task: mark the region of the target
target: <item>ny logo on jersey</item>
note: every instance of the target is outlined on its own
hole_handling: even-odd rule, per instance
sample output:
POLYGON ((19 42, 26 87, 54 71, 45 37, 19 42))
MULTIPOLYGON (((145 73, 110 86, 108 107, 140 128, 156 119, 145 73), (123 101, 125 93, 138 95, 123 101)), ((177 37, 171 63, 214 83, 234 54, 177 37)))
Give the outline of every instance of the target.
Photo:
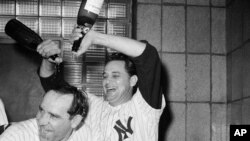
POLYGON ((115 124, 114 128, 117 132, 119 137, 119 141, 123 141, 124 139, 128 138, 127 132, 128 133, 132 135, 133 133, 133 131, 131 127, 131 123, 132 117, 129 117, 127 124, 127 127, 126 127, 122 124, 120 120, 117 120, 116 122, 116 126, 115 124), (122 136, 123 135, 125 136, 122 136))

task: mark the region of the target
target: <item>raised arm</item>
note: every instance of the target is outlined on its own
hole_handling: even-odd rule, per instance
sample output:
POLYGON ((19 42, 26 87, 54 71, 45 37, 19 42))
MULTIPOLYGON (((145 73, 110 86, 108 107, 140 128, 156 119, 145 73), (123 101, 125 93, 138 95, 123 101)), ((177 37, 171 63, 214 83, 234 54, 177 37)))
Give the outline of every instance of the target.
MULTIPOLYGON (((86 34, 81 43, 81 45, 77 53, 75 54, 79 55, 83 54, 90 46, 91 45, 100 45, 113 49, 126 55, 132 57, 136 57, 142 54, 146 46, 146 44, 142 42, 128 38, 124 37, 111 35, 107 34, 103 34, 92 30, 86 34)), ((78 37, 82 35, 80 34, 78 34, 78 37)), ((78 29, 77 29, 75 30, 80 30, 78 29)))
MULTIPOLYGON (((81 43, 81 46, 76 54, 80 55, 86 51, 90 45, 95 44, 95 45, 99 45, 113 49, 126 55, 130 57, 133 62, 135 63, 137 72, 139 90, 140 90, 143 97, 146 101, 152 107, 157 109, 161 108, 162 93, 161 92, 161 84, 160 80, 161 76, 161 64, 157 50, 152 46, 146 42, 142 42, 125 37, 116 36, 112 35, 104 34, 93 31, 91 31, 86 34, 81 43)), ((80 34, 76 35, 76 39, 77 39, 77 37, 81 36, 80 34)))
POLYGON ((152 107, 156 109, 160 109, 162 104, 162 93, 161 80, 160 82, 161 76, 161 63, 157 50, 153 46, 148 43, 146 44, 146 48, 144 51, 141 55, 137 57, 131 58, 135 64, 138 78, 138 84, 139 90, 140 90, 143 97, 147 102, 152 107))
POLYGON ((54 41, 48 40, 47 40, 38 45, 37 51, 43 58, 42 62, 38 71, 38 74, 40 78, 41 83, 43 87, 46 92, 51 89, 53 89, 59 86, 63 85, 67 85, 67 83, 68 82, 64 81, 63 75, 62 62, 62 58, 60 57, 61 49, 60 50, 58 43, 57 45, 54 41), (59 56, 54 60, 48 57, 56 54, 59 54, 59 56))

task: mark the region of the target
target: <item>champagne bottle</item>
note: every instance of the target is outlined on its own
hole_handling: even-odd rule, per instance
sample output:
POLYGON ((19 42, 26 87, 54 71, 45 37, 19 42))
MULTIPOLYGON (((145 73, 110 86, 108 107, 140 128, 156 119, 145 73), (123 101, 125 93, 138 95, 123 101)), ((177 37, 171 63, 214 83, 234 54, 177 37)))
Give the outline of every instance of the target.
MULTIPOLYGON (((38 45, 43 42, 43 39, 36 33, 31 29, 18 20, 16 19, 12 19, 8 21, 5 27, 5 33, 13 39, 22 46, 30 50, 35 51, 36 51, 38 45)), ((59 56, 56 54, 49 57, 50 58, 54 60, 59 56)))
POLYGON ((73 43, 72 51, 74 51, 76 52, 79 48, 81 41, 84 36, 91 28, 95 22, 99 14, 104 0, 82 0, 82 2, 79 9, 77 19, 77 23, 78 27, 82 29, 82 32, 81 32, 83 36, 82 38, 81 38, 73 43))

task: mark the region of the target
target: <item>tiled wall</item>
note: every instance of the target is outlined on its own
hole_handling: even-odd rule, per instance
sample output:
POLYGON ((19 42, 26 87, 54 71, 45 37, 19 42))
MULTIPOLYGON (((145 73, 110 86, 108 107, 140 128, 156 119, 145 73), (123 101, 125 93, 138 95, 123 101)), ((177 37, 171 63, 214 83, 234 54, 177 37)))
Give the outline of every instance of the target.
POLYGON ((235 1, 231 3, 228 7, 228 16, 227 23, 228 32, 227 36, 228 64, 228 105, 229 109, 228 114, 228 123, 233 124, 250 124, 250 110, 249 112, 250 106, 250 1, 245 0, 239 1, 235 1))
MULTIPOLYGON (((227 126, 227 78, 228 68, 227 70, 226 31, 226 0, 137 0, 137 39, 146 39, 157 48, 162 59, 163 67, 169 78, 165 78, 168 82, 168 86, 166 86, 169 111, 165 113, 164 119, 168 121, 162 122, 161 120, 160 124, 167 122, 165 131, 159 131, 165 133, 165 137, 160 141, 228 141, 227 126)), ((244 102, 246 103, 247 98, 244 102)))

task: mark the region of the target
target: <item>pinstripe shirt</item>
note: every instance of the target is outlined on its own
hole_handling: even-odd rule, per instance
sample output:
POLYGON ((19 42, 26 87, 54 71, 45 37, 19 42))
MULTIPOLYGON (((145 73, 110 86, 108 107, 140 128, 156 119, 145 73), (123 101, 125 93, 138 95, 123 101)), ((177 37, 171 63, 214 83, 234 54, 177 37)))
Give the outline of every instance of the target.
POLYGON ((163 97, 162 101, 162 109, 155 109, 150 106, 143 98, 139 90, 137 90, 132 99, 126 103, 115 107, 110 106, 108 103, 101 98, 94 95, 89 94, 90 106, 90 110, 85 123, 89 125, 94 133, 98 137, 98 141, 158 141, 158 127, 159 119, 165 105, 165 101, 163 97))
MULTIPOLYGON (((85 122, 92 130, 94 137, 98 137, 97 141, 158 141, 158 128, 159 120, 165 106, 165 101, 162 95, 161 78, 161 64, 157 50, 151 45, 145 41, 146 47, 143 53, 139 56, 132 59, 136 66, 137 75, 138 79, 138 87, 137 91, 133 96, 131 100, 119 106, 113 107, 101 98, 90 94, 88 94, 90 107, 88 115, 85 122)), ((47 91, 65 83, 66 83, 63 77, 63 75, 60 71, 47 78, 40 78, 43 88, 47 91)))
POLYGON ((5 125, 9 124, 8 123, 7 117, 5 112, 5 108, 1 99, 0 100, 0 126, 5 125))
MULTIPOLYGON (((28 120, 16 123, 12 125, 0 136, 0 140, 3 141, 39 141, 39 137, 38 126, 36 119, 30 119, 28 120)), ((83 127, 73 132, 68 140, 69 141, 91 141, 93 140, 92 137, 90 130, 87 126, 84 125, 83 127)))
POLYGON ((158 141, 158 130, 159 120, 165 106, 165 101, 164 97, 161 92, 161 64, 156 49, 147 43, 147 45, 143 53, 139 56, 132 59, 136 66, 137 73, 138 79, 138 85, 137 92, 133 96, 131 100, 123 104, 113 107, 108 102, 103 100, 103 98, 97 97, 94 95, 89 94, 90 108, 89 113, 85 122, 89 125, 94 133, 98 137, 98 141, 158 141))

